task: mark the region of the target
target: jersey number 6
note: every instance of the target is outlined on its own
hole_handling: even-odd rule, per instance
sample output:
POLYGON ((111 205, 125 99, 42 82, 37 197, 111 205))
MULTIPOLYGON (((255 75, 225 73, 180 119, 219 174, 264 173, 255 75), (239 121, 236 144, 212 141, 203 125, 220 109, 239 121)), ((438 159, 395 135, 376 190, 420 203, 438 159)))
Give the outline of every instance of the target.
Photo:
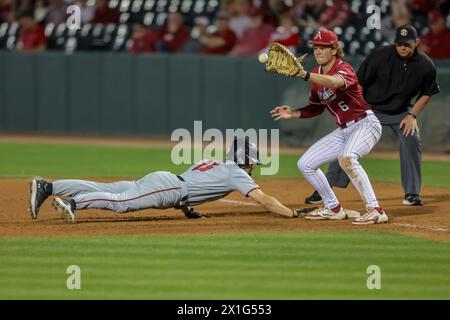
POLYGON ((344 112, 349 110, 349 107, 344 101, 340 101, 338 104, 338 105, 343 112, 344 110, 344 112))

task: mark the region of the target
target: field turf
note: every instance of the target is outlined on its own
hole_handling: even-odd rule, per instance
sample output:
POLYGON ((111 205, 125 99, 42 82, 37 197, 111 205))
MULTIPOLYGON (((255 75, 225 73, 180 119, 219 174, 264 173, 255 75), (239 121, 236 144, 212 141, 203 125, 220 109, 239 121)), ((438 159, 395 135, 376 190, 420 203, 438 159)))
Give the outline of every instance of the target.
MULTIPOLYGON (((288 233, 228 234, 100 237, 6 238, 0 236, 0 299, 279 299, 450 299, 450 244, 380 232, 288 233), (67 290, 66 285, 66 269, 70 264, 81 267, 81 290, 67 290), (367 267, 375 264, 381 268, 381 290, 370 290, 366 287, 367 267)), ((136 148, 46 144, 15 144, 1 143, 0 178, 29 178, 37 175, 49 178, 103 178, 126 177, 138 178, 152 171, 165 170, 181 173, 187 166, 176 167, 170 163, 170 149, 136 148)), ((363 164, 375 181, 400 182, 399 160, 367 158, 363 164)), ((448 162, 425 161, 423 172, 425 185, 450 188, 450 170, 448 162)), ((297 155, 283 155, 280 160, 280 172, 275 178, 301 177, 296 168, 297 155)))
POLYGON ((0 298, 53 299, 92 298, 111 299, 379 299, 449 299, 450 278, 447 271, 450 261, 450 246, 442 243, 390 234, 365 232, 346 233, 262 234, 237 234, 123 237, 2 239, 0 249, 0 298), (66 290, 66 269, 70 264, 81 267, 81 290, 66 290), (381 290, 368 290, 366 284, 368 278, 367 269, 369 265, 378 265, 381 271, 381 290))

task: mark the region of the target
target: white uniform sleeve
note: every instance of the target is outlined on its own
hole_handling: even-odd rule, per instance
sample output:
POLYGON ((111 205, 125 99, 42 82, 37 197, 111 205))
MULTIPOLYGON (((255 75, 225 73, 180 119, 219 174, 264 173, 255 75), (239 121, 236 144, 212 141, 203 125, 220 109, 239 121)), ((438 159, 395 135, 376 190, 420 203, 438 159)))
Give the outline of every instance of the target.
POLYGON ((230 173, 229 182, 234 189, 238 191, 243 195, 247 197, 249 192, 250 192, 255 189, 259 188, 259 187, 251 177, 244 170, 240 168, 236 165, 235 165, 231 168, 230 173))

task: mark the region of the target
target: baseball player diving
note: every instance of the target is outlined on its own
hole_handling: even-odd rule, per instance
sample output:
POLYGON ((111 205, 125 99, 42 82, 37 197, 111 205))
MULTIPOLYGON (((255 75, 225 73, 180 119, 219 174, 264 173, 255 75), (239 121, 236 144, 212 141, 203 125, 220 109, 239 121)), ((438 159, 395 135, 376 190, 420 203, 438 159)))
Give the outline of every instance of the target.
POLYGON ((136 181, 123 181, 108 183, 103 183, 81 180, 56 180, 51 183, 44 180, 32 180, 30 186, 30 212, 33 219, 38 217, 40 207, 50 195, 71 197, 67 199, 55 198, 52 204, 55 209, 60 213, 63 220, 68 223, 76 223, 76 210, 95 209, 111 210, 118 213, 122 213, 153 208, 158 209, 174 208, 181 209, 187 218, 200 218, 206 216, 194 211, 190 206, 194 206, 223 198, 233 191, 237 190, 243 195, 256 201, 269 211, 285 217, 295 218, 303 215, 303 210, 293 210, 286 207, 275 198, 264 193, 250 176, 255 164, 260 164, 257 147, 247 139, 235 139, 227 154, 227 159, 223 161, 204 160, 192 166, 182 174, 178 176, 166 171, 162 171, 151 173, 136 181))
POLYGON ((346 215, 337 198, 320 168, 323 164, 338 160, 339 164, 349 177, 365 203, 366 213, 351 223, 361 225, 383 223, 388 222, 388 217, 379 204, 370 181, 359 160, 368 153, 380 139, 382 128, 379 121, 372 111, 370 106, 364 99, 356 74, 351 66, 340 59, 343 55, 343 50, 339 46, 337 35, 332 31, 323 28, 314 34, 312 42, 315 58, 318 65, 311 72, 305 71, 300 63, 303 57, 291 60, 280 59, 280 55, 290 57, 275 45, 275 53, 269 52, 269 60, 265 70, 277 72, 277 64, 282 64, 286 61, 292 61, 297 68, 283 68, 280 73, 291 76, 297 76, 311 82, 309 103, 306 107, 295 109, 285 105, 274 108, 271 112, 275 120, 295 118, 309 118, 319 115, 326 109, 336 118, 336 122, 339 127, 309 147, 298 162, 298 167, 308 182, 318 191, 324 202, 324 208, 315 210, 306 215, 306 219, 345 219, 346 215))

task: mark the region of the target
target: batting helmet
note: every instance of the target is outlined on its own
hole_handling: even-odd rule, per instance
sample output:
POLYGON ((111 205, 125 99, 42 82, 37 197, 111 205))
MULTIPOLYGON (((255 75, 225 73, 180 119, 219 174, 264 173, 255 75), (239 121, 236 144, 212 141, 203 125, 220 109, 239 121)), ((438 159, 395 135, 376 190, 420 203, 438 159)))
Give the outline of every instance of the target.
POLYGON ((256 145, 250 142, 248 137, 245 137, 245 139, 241 139, 235 138, 227 153, 227 159, 235 162, 238 166, 242 168, 246 168, 252 164, 262 164, 259 160, 259 153, 256 145))

